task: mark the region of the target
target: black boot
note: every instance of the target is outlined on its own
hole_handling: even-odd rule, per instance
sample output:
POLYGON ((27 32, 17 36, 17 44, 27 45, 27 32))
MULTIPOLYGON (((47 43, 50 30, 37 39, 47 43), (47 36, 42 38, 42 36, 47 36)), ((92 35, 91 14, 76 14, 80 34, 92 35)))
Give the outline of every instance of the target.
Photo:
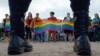
POLYGON ((32 45, 29 44, 27 40, 24 40, 18 36, 14 35, 12 37, 11 35, 11 40, 8 47, 8 54, 11 55, 15 55, 20 54, 24 52, 29 52, 33 50, 32 45))
POLYGON ((91 48, 88 37, 86 34, 83 34, 81 35, 76 39, 74 47, 74 51, 77 52, 78 55, 91 55, 91 48))
POLYGON ((24 40, 19 37, 20 36, 12 35, 11 38, 8 48, 8 54, 11 55, 15 55, 20 54, 24 52, 24 40))

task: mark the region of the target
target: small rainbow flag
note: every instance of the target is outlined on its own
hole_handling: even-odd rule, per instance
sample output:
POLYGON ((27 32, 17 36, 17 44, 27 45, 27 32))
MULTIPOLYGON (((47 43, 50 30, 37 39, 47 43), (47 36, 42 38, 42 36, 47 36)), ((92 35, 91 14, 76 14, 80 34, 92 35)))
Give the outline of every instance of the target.
POLYGON ((6 24, 5 22, 4 30, 9 32, 11 30, 10 19, 6 19, 6 24))

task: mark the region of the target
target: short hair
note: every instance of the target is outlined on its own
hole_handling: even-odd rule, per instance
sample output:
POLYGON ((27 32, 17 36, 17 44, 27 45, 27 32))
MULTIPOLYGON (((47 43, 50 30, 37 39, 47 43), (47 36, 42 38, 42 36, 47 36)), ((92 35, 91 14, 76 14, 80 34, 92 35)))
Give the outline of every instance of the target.
POLYGON ((52 10, 50 13, 50 14, 54 15, 55 14, 52 10))
POLYGON ((10 16, 7 14, 5 14, 5 16, 10 16))
POLYGON ((29 11, 28 16, 28 18, 30 13, 30 17, 32 17, 32 13, 30 12, 29 11))
POLYGON ((70 12, 66 13, 69 14, 70 14, 70 12))
POLYGON ((39 15, 39 13, 36 13, 36 15, 39 15))

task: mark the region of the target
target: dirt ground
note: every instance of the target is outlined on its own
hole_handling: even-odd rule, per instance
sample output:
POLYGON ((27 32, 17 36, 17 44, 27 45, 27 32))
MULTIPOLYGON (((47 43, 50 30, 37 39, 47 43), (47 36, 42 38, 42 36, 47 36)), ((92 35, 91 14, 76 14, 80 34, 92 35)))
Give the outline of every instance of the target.
MULTIPOLYGON (((31 42, 31 43, 33 46, 33 51, 32 52, 24 53, 20 55, 8 55, 7 52, 8 43, 1 43, 0 41, 0 56, 77 56, 75 52, 74 53, 72 46, 73 48, 73 42, 50 42, 38 43, 40 42, 35 43, 31 42)), ((92 50, 92 56, 100 56, 100 42, 93 42, 95 43, 91 42, 92 50)))

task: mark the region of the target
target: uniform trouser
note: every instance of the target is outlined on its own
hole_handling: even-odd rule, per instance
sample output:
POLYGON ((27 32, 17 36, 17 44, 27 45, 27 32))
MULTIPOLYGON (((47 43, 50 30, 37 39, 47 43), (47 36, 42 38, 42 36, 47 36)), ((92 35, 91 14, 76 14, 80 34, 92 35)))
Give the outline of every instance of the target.
POLYGON ((28 10, 29 5, 31 1, 32 0, 9 0, 10 14, 11 28, 11 35, 16 35, 24 39, 25 34, 24 23, 25 12, 28 10))
POLYGON ((74 23, 74 30, 75 38, 76 38, 82 34, 88 34, 88 29, 89 21, 88 16, 89 18, 88 14, 89 10, 90 0, 70 0, 71 2, 71 6, 73 13, 75 19, 76 19, 74 23))

